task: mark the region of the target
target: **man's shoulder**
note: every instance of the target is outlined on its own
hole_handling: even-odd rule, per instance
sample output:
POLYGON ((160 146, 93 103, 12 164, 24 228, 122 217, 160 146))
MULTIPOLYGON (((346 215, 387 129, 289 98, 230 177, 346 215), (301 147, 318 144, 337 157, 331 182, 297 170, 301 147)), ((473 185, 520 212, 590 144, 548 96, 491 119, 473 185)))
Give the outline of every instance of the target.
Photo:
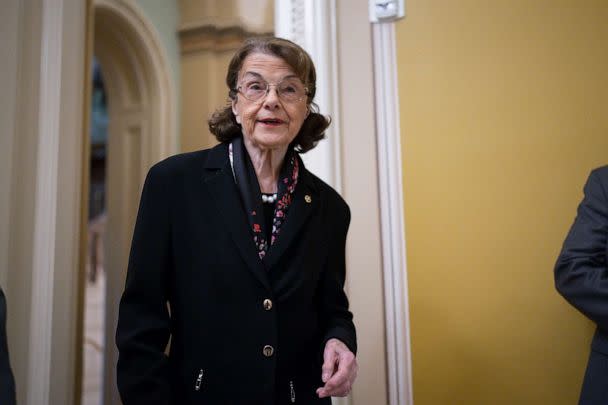
POLYGON ((3 313, 4 309, 6 306, 6 299, 3 291, 1 287, 0 288, 0 313, 3 313))
POLYGON ((608 191, 608 165, 604 166, 598 167, 591 171, 589 178, 587 182, 587 186, 593 188, 601 187, 604 190, 608 191))
POLYGON ((591 175, 603 180, 608 181, 608 164, 604 166, 598 167, 592 170, 591 175))

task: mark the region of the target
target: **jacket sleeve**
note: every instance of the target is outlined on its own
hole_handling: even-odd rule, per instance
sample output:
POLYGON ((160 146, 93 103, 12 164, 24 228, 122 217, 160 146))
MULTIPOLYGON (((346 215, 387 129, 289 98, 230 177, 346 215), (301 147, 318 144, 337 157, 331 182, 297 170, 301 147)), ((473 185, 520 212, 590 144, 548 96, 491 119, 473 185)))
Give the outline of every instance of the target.
POLYGON ((350 222, 350 211, 347 205, 343 202, 343 208, 338 211, 335 217, 336 225, 331 231, 329 252, 321 282, 322 291, 321 296, 321 315, 325 329, 322 350, 329 339, 336 338, 346 344, 351 351, 356 355, 357 349, 356 333, 352 314, 349 310, 349 303, 344 288, 346 272, 345 259, 345 247, 347 234, 350 222))
POLYGON ((116 341, 119 352, 117 368, 117 382, 123 405, 145 404, 149 405, 172 404, 168 367, 168 360, 165 351, 170 335, 170 318, 168 308, 168 275, 171 263, 169 207, 170 192, 167 187, 168 182, 163 179, 164 173, 155 166, 148 173, 143 189, 131 246, 125 288, 120 302, 116 341))
POLYGON ((608 271, 606 263, 608 224, 608 200, 606 192, 607 170, 599 169, 591 173, 584 188, 584 197, 578 208, 577 216, 566 238, 556 264, 554 272, 556 288, 563 297, 576 308, 593 321, 602 329, 608 329, 608 271))

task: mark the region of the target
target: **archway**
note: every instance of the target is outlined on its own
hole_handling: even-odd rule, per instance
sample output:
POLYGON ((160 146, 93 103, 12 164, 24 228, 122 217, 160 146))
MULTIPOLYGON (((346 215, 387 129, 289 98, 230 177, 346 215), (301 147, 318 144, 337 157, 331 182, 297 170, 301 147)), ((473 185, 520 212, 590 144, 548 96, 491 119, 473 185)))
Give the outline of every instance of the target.
POLYGON ((105 236, 104 270, 106 275, 104 369, 103 404, 120 404, 116 387, 115 366, 117 359, 114 338, 120 295, 124 286, 130 241, 135 220, 140 192, 148 168, 157 161, 176 152, 177 139, 174 83, 171 83, 168 61, 155 30, 134 3, 126 0, 94 0, 94 38, 93 51, 102 69, 107 92, 108 114, 107 191, 106 195, 107 221, 105 236))

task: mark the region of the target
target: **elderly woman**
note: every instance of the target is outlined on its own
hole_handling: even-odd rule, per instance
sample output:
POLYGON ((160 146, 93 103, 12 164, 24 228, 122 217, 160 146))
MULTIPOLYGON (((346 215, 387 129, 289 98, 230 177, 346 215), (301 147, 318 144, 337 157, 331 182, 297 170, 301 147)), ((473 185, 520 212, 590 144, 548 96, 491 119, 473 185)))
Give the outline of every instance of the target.
POLYGON ((174 156, 156 165, 149 171, 143 191, 133 239, 125 290, 122 297, 116 338, 119 350, 118 385, 123 404, 236 404, 251 405, 294 404, 330 404, 330 396, 347 396, 357 373, 355 328, 343 288, 345 276, 345 241, 350 219, 349 207, 333 189, 305 169, 299 155, 313 148, 323 138, 330 121, 315 111, 315 68, 308 53, 294 43, 280 38, 256 38, 246 41, 231 60, 227 74, 230 104, 210 117, 209 128, 221 143, 212 149, 174 156))

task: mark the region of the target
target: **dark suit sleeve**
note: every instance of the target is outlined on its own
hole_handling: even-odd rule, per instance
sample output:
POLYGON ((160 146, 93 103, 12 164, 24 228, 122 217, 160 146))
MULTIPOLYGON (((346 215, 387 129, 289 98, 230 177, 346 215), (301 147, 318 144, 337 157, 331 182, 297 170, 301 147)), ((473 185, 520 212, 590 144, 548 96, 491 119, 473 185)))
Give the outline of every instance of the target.
POLYGON ((6 303, 4 293, 0 287, 0 404, 5 405, 15 405, 16 401, 15 392, 15 385, 12 371, 10 366, 6 330, 6 321, 7 317, 6 312, 6 303))
POLYGON ((556 288, 571 304, 592 320, 597 323, 600 328, 608 330, 608 270, 606 264, 606 257, 608 226, 608 203, 606 186, 608 181, 608 169, 599 169, 592 172, 584 188, 584 198, 579 206, 576 218, 565 240, 554 270, 556 288))
POLYGON ((168 299, 168 276, 171 260, 169 211, 171 194, 164 173, 155 166, 148 173, 143 189, 131 247, 125 289, 120 302, 116 341, 119 352, 117 368, 117 382, 123 405, 133 405, 137 404, 156 405, 172 403, 168 369, 168 359, 164 352, 170 336, 170 318, 167 305, 168 299))
POLYGON ((357 348, 356 331, 352 320, 353 316, 349 309, 349 302, 344 290, 345 276, 345 248, 346 238, 350 221, 350 210, 344 202, 342 208, 338 210, 333 221, 329 222, 337 225, 328 230, 333 234, 330 238, 330 248, 326 267, 321 280, 322 290, 321 300, 322 304, 321 313, 326 332, 323 341, 323 348, 328 339, 336 338, 346 344, 352 352, 356 354, 357 348))

